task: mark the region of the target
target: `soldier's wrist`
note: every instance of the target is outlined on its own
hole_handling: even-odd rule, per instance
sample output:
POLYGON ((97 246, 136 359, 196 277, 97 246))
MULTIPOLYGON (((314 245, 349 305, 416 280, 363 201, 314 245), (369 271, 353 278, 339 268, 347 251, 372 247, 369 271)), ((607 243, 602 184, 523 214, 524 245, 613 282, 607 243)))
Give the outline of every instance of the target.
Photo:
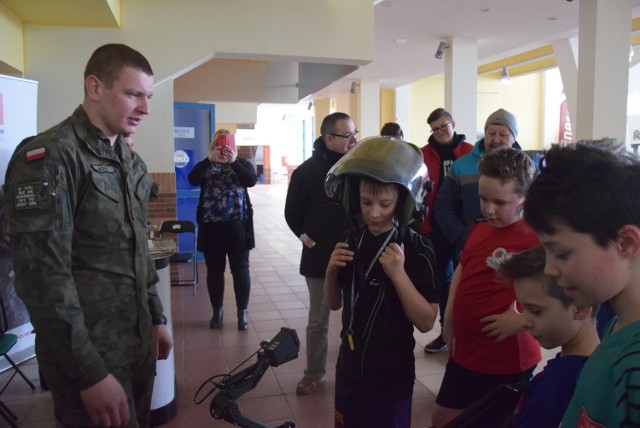
POLYGON ((156 326, 157 325, 166 325, 167 323, 167 319, 165 315, 163 313, 162 315, 152 318, 152 325, 156 326))

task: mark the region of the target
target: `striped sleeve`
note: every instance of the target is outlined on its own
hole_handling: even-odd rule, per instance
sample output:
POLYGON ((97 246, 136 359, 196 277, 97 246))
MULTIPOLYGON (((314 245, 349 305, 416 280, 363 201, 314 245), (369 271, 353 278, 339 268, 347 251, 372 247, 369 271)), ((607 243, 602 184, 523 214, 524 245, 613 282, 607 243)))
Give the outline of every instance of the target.
POLYGON ((640 427, 640 333, 637 333, 632 341, 624 349, 617 361, 614 362, 614 389, 616 396, 616 406, 617 420, 620 427, 640 427))

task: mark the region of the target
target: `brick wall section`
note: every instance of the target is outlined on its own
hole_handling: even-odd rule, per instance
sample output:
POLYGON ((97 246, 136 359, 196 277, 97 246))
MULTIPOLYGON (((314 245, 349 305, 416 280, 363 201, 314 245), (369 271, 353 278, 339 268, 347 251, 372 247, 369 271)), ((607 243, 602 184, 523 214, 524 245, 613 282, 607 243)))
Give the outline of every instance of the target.
POLYGON ((176 196, 175 173, 150 173, 151 178, 158 183, 160 195, 157 199, 151 200, 148 207, 148 221, 159 226, 164 219, 176 219, 177 212, 176 203, 176 196))
MULTIPOLYGON (((156 199, 150 201, 148 207, 148 224, 154 224, 159 229, 163 221, 168 220, 175 220, 177 216, 175 173, 153 173, 148 173, 154 181, 159 185, 160 196, 156 199)), ((179 273, 177 265, 171 265, 171 283, 177 282, 179 273)))

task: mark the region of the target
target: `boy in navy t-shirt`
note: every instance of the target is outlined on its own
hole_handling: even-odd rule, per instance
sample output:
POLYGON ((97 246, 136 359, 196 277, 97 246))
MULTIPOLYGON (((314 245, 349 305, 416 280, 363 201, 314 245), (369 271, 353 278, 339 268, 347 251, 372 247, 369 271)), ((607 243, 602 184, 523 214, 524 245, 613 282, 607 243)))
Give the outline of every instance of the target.
POLYGON ((513 280, 518 301, 521 306, 526 328, 545 349, 552 349, 560 346, 562 351, 554 358, 549 360, 544 370, 536 375, 526 389, 517 409, 514 427, 519 428, 529 427, 533 428, 558 427, 568 404, 572 397, 582 368, 590 355, 599 344, 595 320, 597 306, 576 307, 552 278, 544 274, 545 254, 543 247, 539 246, 515 255, 502 264, 499 274, 513 280))

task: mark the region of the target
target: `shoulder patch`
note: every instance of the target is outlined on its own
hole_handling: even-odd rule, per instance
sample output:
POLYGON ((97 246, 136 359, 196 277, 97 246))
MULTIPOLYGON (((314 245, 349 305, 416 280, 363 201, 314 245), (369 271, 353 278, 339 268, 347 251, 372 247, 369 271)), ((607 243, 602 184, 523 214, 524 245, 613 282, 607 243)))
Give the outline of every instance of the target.
POLYGON ((15 208, 17 211, 34 209, 41 210, 45 210, 51 208, 51 191, 49 182, 45 180, 42 180, 38 182, 24 183, 17 186, 15 192, 15 208))
POLYGON ((30 162, 38 160, 43 159, 46 157, 46 147, 40 147, 27 151, 26 154, 26 162, 30 162))

